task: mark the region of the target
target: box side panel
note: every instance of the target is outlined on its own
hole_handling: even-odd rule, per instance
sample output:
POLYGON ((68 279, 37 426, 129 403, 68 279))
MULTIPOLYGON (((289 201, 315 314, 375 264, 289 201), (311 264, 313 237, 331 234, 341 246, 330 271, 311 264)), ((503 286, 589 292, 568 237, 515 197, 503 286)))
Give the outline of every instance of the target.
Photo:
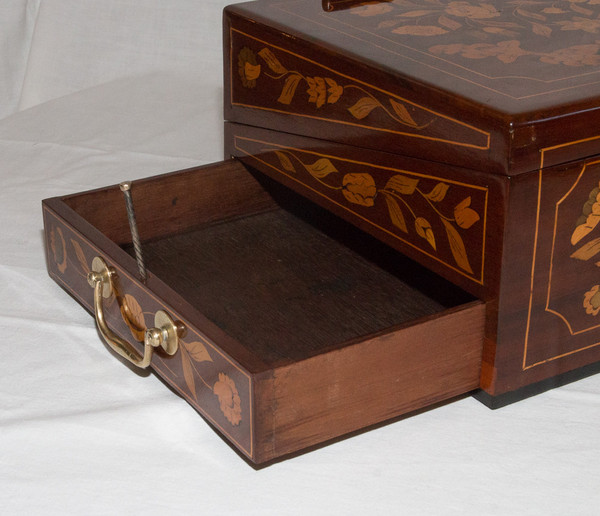
POLYGON ((485 313, 485 305, 478 303, 398 331, 379 336, 337 351, 318 356, 296 364, 275 370, 273 376, 263 380, 260 401, 261 405, 261 439, 257 441, 257 451, 261 461, 270 460, 431 405, 478 388, 485 313))
POLYGON ((106 320, 112 331, 129 342, 142 354, 145 328, 154 326, 154 315, 157 310, 166 310, 174 319, 183 321, 187 331, 180 341, 179 349, 173 357, 156 351, 153 357, 151 367, 167 384, 203 416, 210 424, 247 457, 253 458, 252 376, 248 372, 221 350, 217 344, 181 314, 178 307, 170 305, 113 259, 91 239, 76 228, 68 219, 69 210, 60 199, 52 199, 44 202, 43 209, 48 272, 53 279, 88 311, 94 314, 93 291, 87 281, 87 275, 90 271, 92 261, 95 256, 102 256, 117 273, 116 294, 107 299, 104 305, 106 320))
MULTIPOLYGON (((544 158, 556 149, 547 149, 542 153, 539 171, 511 179, 509 210, 506 232, 500 296, 498 307, 498 324, 495 354, 484 357, 484 388, 492 397, 515 391, 529 385, 560 376, 571 371, 600 361, 600 287, 598 279, 598 267, 600 256, 600 199, 599 195, 600 159, 594 158, 553 168, 543 168, 544 158)), ((552 387, 552 382, 546 382, 544 388, 552 387)))

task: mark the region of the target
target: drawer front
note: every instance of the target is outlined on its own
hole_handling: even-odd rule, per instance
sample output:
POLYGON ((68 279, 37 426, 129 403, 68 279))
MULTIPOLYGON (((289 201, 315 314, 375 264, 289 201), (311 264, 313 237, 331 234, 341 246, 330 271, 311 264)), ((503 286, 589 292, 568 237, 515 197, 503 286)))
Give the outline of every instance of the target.
POLYGON ((490 299, 497 290, 502 229, 504 218, 504 180, 468 170, 382 153, 231 123, 226 123, 227 152, 333 212, 450 280, 480 298, 490 299))
MULTIPOLYGON (((151 366, 153 370, 247 457, 253 458, 252 381, 252 377, 225 353, 201 331, 180 316, 176 310, 142 284, 115 261, 107 260, 109 266, 115 269, 118 280, 117 295, 106 299, 104 309, 107 323, 113 332, 130 343, 142 353, 145 329, 153 326, 155 311, 163 310, 184 323, 186 330, 175 355, 169 356, 163 353, 154 353, 151 366)), ((48 270, 51 277, 89 312, 94 313, 94 291, 88 283, 87 276, 91 269, 93 259, 97 256, 107 256, 105 252, 69 224, 46 204, 43 208, 48 270)))

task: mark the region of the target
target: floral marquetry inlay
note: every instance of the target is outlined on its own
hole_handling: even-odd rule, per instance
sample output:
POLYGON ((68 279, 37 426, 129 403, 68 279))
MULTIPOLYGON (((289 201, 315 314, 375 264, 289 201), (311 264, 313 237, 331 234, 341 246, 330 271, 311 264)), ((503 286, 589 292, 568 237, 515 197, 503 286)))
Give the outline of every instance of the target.
POLYGON ((366 2, 349 11, 353 16, 372 19, 368 25, 374 32, 394 38, 403 37, 429 38, 440 37, 449 41, 444 43, 427 46, 427 50, 437 56, 459 56, 466 59, 478 59, 493 58, 505 63, 511 63, 524 56, 530 56, 544 63, 574 67, 600 64, 600 42, 593 38, 584 44, 570 44, 561 32, 576 32, 599 36, 600 32, 600 0, 560 0, 551 2, 522 0, 501 2, 484 2, 431 0, 425 1, 395 0, 388 3, 366 2), (451 41, 459 33, 462 41, 451 41))
POLYGON ((462 183, 452 179, 430 176, 418 171, 395 169, 278 145, 236 136, 236 148, 258 163, 260 168, 273 169, 299 183, 376 227, 445 264, 464 275, 482 284, 488 188, 462 183))
POLYGON ((480 150, 488 150, 490 143, 490 134, 467 123, 441 114, 392 92, 386 92, 375 85, 342 73, 334 67, 329 67, 305 55, 301 55, 245 33, 231 29, 231 105, 294 115, 315 120, 332 122, 346 126, 365 128, 383 132, 480 150))
POLYGON ((297 95, 303 95, 304 101, 318 109, 337 103, 342 96, 352 96, 350 106, 346 111, 356 120, 361 120, 365 118, 374 110, 378 109, 397 124, 417 129, 423 129, 430 123, 431 117, 422 124, 416 122, 410 112, 411 106, 391 97, 380 99, 362 86, 352 83, 339 84, 335 78, 326 76, 311 76, 302 71, 287 69, 271 49, 265 47, 258 51, 261 63, 258 63, 257 54, 251 49, 243 46, 238 55, 238 70, 243 86, 247 88, 255 88, 261 75, 269 79, 281 82, 281 90, 276 100, 280 104, 289 106, 297 95))

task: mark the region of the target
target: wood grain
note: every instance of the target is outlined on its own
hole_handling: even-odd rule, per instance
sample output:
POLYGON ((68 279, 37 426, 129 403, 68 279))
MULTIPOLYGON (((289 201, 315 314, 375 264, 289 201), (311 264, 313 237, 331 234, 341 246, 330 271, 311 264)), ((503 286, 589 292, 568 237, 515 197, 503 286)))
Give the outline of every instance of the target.
POLYGON ((485 305, 477 302, 472 305, 415 323, 403 328, 374 337, 335 352, 324 354, 275 370, 272 375, 264 375, 257 383, 258 426, 261 439, 256 443, 260 460, 268 460, 333 438, 369 425, 395 417, 478 388, 485 314, 485 305))

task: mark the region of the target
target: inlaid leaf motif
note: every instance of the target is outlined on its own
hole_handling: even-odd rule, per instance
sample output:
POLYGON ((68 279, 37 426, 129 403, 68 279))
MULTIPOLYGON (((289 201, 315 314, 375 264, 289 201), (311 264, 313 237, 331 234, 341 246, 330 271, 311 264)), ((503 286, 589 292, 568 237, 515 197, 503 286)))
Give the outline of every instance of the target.
POLYGON ((435 186, 429 194, 425 195, 425 197, 434 202, 440 202, 444 199, 449 188, 447 184, 440 182, 435 186))
POLYGON ((338 172, 338 171, 330 160, 326 158, 321 158, 311 165, 304 165, 311 175, 316 178, 321 179, 332 173, 338 172))
POLYGON ((541 21, 546 21, 546 17, 542 15, 537 13, 533 13, 529 11, 527 11, 523 9, 517 9, 516 12, 522 16, 529 18, 534 19, 541 21))
POLYGON ((286 80, 282 91, 279 98, 278 97, 278 102, 282 104, 289 105, 293 99, 297 88, 302 78, 299 74, 291 74, 286 80))
POLYGON ((585 8, 577 5, 573 2, 570 2, 569 6, 573 11, 577 12, 586 16, 590 16, 594 14, 594 11, 585 8))
POLYGON ((411 18, 414 17, 419 17, 431 14, 431 10, 413 10, 415 11, 411 11, 404 13, 402 13, 398 16, 411 18))
POLYGON ((392 30, 393 33, 405 35, 422 36, 426 37, 440 35, 448 33, 448 31, 438 26, 412 25, 405 25, 392 30))
POLYGON ((376 99, 369 97, 362 97, 358 102, 348 109, 354 118, 361 120, 368 116, 375 108, 380 107, 380 103, 376 99))
POLYGON ((212 362, 212 359, 206 347, 203 343, 196 341, 188 343, 182 341, 182 344, 188 352, 191 358, 196 362, 205 362, 209 361, 212 362))
POLYGON ((90 268, 87 263, 85 255, 78 241, 71 239, 71 242, 78 260, 84 273, 87 274, 90 272, 90 268))
POLYGON ((284 153, 280 151, 275 151, 275 153, 279 159, 282 166, 286 171, 295 173, 296 171, 291 161, 288 156, 284 153))
POLYGON ((395 226, 405 233, 408 233, 408 231, 405 219, 400 207, 397 201, 392 197, 390 195, 384 194, 385 199, 387 204, 390 215, 391 220, 394 226, 395 226))
POLYGON ((452 30, 456 30, 462 27, 462 24, 446 16, 441 15, 438 19, 438 23, 443 26, 452 30))
POLYGON ((600 252, 600 238, 596 238, 587 243, 580 248, 571 255, 571 259, 572 258, 579 260, 586 261, 590 259, 600 252))
POLYGON ((473 272, 469 262, 465 246, 463 241, 457 230, 456 230, 452 224, 444 219, 441 219, 445 227, 447 234, 452 254, 458 266, 464 270, 472 274, 473 272))
POLYGON ((389 179, 386 185, 385 189, 388 189, 404 195, 411 195, 415 190, 418 184, 419 180, 415 178, 411 178, 403 175, 398 174, 389 179))
POLYGON ((552 30, 549 26, 538 23, 533 22, 532 25, 532 29, 535 34, 549 38, 552 34, 552 30))
POLYGON ((579 241, 589 234, 598 224, 600 221, 600 215, 591 213, 587 218, 586 222, 576 227, 571 237, 571 241, 572 245, 576 245, 579 241))
POLYGON ((434 250, 437 250, 436 245, 435 237, 430 223, 426 219, 422 217, 418 217, 415 221, 415 225, 416 231, 418 235, 426 240, 431 245, 434 250))
POLYGON ((196 401, 197 401, 197 397, 195 383, 193 366, 190 358, 187 352, 183 348, 180 353, 182 360, 182 367, 184 379, 189 390, 196 401))
POLYGON ((270 49, 266 48, 266 47, 259 51, 259 55, 263 58, 271 70, 276 73, 282 75, 287 73, 287 69, 283 66, 270 49))
POLYGON ((390 98, 390 102, 395 112, 402 122, 408 125, 413 127, 417 127, 417 124, 411 116, 406 107, 402 104, 390 98))
POLYGON ((129 328, 133 336, 137 341, 142 342, 144 338, 146 327, 143 311, 137 300, 131 294, 126 294, 123 299, 120 309, 123 320, 129 328))
POLYGON ((51 230, 50 237, 50 246, 58 269, 61 273, 65 272, 67 265, 67 259, 68 257, 66 247, 66 243, 61 227, 56 227, 51 230))

